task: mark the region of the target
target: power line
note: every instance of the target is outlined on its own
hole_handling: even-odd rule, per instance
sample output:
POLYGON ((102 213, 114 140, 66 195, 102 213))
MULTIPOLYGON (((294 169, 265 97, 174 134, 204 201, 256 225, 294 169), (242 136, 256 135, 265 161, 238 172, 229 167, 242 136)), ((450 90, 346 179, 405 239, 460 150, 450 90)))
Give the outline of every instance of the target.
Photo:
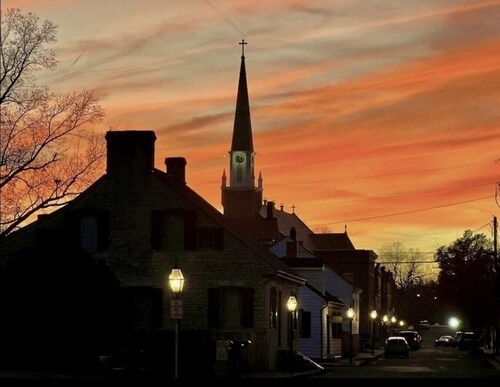
MULTIPOLYGON (((342 201, 337 201, 331 202, 336 205, 350 203, 360 202, 374 200, 382 200, 396 198, 417 196, 428 195, 438 193, 448 192, 452 191, 455 192, 458 190, 462 190, 470 188, 487 186, 491 185, 490 181, 489 183, 465 186, 453 187, 452 189, 429 191, 418 192, 414 193, 402 194, 398 193, 393 195, 377 196, 362 199, 342 201)), ((303 207, 323 206, 326 204, 323 202, 319 204, 313 204, 302 206, 303 207)))
POLYGON ((451 203, 442 205, 418 209, 396 213, 375 216, 348 220, 327 223, 315 225, 310 226, 315 227, 321 226, 355 222, 358 221, 370 220, 383 218, 402 215, 410 214, 420 212, 452 206, 477 201, 493 198, 490 194, 489 196, 458 202, 451 203))

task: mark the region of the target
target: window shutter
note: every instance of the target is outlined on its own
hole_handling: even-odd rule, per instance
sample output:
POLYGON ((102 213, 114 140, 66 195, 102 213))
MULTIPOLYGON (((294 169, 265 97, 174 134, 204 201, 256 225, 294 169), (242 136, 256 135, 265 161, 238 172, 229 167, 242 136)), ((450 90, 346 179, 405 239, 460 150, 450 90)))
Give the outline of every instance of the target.
POLYGON ((211 328, 221 328, 220 313, 220 288, 208 288, 208 326, 211 328))
POLYGON ((277 328, 278 311, 277 310, 277 292, 276 290, 273 286, 270 290, 269 299, 269 303, 270 311, 269 309, 270 317, 270 327, 275 328, 277 328))
POLYGON ((300 311, 299 309, 300 329, 301 327, 300 337, 307 338, 311 337, 311 312, 307 311, 305 311, 301 309, 300 311))
POLYGON ((249 328, 254 326, 254 288, 248 288, 242 288, 242 308, 241 323, 242 327, 249 328))

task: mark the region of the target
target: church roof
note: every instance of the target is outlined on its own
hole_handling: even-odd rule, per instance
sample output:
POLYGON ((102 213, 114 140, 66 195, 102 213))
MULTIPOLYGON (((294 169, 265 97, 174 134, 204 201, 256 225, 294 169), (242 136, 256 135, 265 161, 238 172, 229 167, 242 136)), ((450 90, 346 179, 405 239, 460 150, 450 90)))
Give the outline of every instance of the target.
POLYGON ((356 250, 348 235, 346 231, 342 233, 331 233, 315 234, 311 234, 310 237, 314 244, 315 250, 356 250))

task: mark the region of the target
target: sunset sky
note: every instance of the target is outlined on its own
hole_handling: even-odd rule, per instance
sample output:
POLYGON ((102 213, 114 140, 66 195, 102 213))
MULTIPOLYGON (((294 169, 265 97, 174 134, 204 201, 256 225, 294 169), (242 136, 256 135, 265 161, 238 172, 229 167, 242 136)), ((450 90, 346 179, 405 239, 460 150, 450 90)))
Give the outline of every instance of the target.
POLYGON ((88 88, 96 90, 107 114, 98 131, 144 129, 156 131, 156 167, 164 170, 164 157, 179 156, 187 158, 186 183, 221 212, 221 175, 228 167, 241 53, 240 39, 247 41, 245 51, 257 174, 262 173, 265 198, 294 211, 311 228, 343 233, 345 226, 356 248, 377 250, 384 244, 397 242, 429 254, 461 237, 466 229, 492 236, 492 218, 500 215, 500 193, 496 193, 500 174, 500 1, 474 0, 370 0, 321 1, 145 0, 2 0, 2 9, 16 7, 59 25, 55 49, 59 64, 53 72, 38 72, 39 82, 58 92, 88 88))

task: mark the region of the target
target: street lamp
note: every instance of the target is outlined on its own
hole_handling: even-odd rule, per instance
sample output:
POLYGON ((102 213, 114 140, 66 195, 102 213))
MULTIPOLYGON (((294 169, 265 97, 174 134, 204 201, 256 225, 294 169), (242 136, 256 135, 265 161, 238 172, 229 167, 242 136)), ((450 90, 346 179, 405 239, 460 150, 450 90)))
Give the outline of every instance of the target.
POLYGON ((371 344, 372 349, 371 353, 373 356, 374 352, 374 326, 375 320, 377 316, 377 311, 373 309, 370 315, 370 316, 372 320, 372 339, 371 337, 372 345, 371 344))
POLYGON ((349 363, 352 364, 352 323, 354 316, 354 309, 351 307, 350 307, 347 312, 347 316, 349 319, 349 363))
POLYGON ((290 347, 289 360, 290 373, 292 373, 293 369, 292 365, 293 351, 293 316, 295 311, 297 307, 297 300, 295 296, 291 295, 288 300, 287 303, 287 308, 290 313, 290 317, 289 342, 290 347))
POLYGON ((177 379, 178 377, 178 353, 179 331, 180 320, 182 319, 182 300, 178 299, 179 293, 181 293, 183 289, 185 279, 180 269, 177 268, 177 264, 176 263, 170 274, 168 279, 170 287, 175 296, 175 299, 171 299, 171 318, 175 320, 175 340, 174 344, 175 352, 175 359, 174 378, 177 379))
POLYGON ((388 334, 388 320, 389 320, 387 315, 384 315, 382 319, 382 320, 384 324, 384 338, 386 338, 388 334))

